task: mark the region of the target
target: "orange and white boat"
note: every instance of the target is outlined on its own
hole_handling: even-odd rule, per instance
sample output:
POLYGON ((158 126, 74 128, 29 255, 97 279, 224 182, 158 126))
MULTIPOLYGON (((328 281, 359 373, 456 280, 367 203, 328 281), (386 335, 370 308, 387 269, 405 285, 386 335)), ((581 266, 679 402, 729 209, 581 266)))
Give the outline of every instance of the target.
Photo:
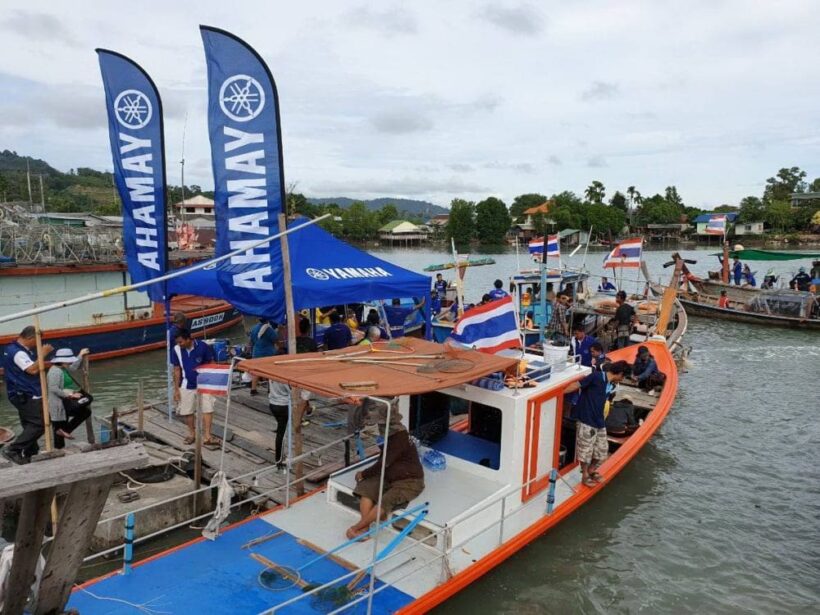
MULTIPOLYGON (((574 460, 575 433, 565 401, 566 387, 590 373, 590 369, 576 364, 553 366, 551 373, 539 355, 525 354, 535 386, 492 390, 481 377, 514 366, 522 355, 490 356, 468 351, 458 353, 424 340, 408 338, 402 342, 418 357, 443 354, 456 363, 419 369, 418 361, 396 358, 390 364, 369 365, 327 360, 327 354, 245 361, 251 373, 285 382, 327 397, 344 397, 351 380, 372 390, 353 394, 390 397, 398 394, 403 425, 420 440, 418 454, 446 461, 444 469, 425 469, 425 491, 386 522, 373 529, 370 541, 347 541, 344 532, 360 518, 353 493, 356 473, 375 461, 370 457, 331 475, 324 487, 223 530, 215 540, 198 539, 136 565, 128 575, 115 574, 86 584, 74 593, 68 606, 85 614, 130 612, 129 602, 165 612, 311 613, 315 612, 424 613, 446 600, 526 546, 542 536, 604 489, 619 489, 618 475, 661 426, 675 399, 679 382, 675 362, 662 337, 645 342, 667 379, 657 397, 621 383, 618 395, 630 395, 642 423, 630 437, 610 438, 610 456, 599 469, 605 481, 591 488, 581 484, 580 467, 574 460), (462 421, 452 422, 451 415, 464 413, 462 421)), ((634 361, 635 346, 611 352, 611 359, 634 361)))

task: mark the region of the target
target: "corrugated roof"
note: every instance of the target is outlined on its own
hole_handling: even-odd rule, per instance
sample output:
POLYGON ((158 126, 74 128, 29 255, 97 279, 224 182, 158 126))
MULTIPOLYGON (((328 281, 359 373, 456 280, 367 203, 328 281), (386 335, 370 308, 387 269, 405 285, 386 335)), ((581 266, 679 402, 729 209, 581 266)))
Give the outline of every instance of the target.
POLYGON ((735 212, 722 213, 718 212, 711 213, 705 213, 698 216, 694 219, 693 223, 705 223, 709 221, 713 216, 718 216, 723 215, 727 216, 727 220, 733 223, 738 217, 739 213, 735 212))

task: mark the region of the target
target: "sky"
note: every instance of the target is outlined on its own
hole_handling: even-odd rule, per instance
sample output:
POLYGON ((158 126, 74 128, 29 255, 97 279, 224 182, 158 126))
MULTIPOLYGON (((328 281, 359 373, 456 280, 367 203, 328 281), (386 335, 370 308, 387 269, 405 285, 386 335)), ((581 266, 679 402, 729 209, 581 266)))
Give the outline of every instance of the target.
POLYGON ((519 2, 487 1, 344 2, 154 1, 143 2, 0 0, 0 148, 43 159, 62 171, 78 167, 112 169, 103 92, 94 48, 110 48, 133 58, 153 77, 164 100, 168 181, 178 185, 184 150, 186 183, 213 186, 206 120, 206 71, 198 24, 227 28, 253 46, 267 62, 278 84, 282 122, 286 184, 311 197, 373 198, 384 196, 424 199, 446 207, 454 198, 478 200, 494 195, 509 203, 519 193, 583 192, 593 179, 604 182, 608 196, 633 184, 645 197, 674 184, 688 206, 710 208, 762 193, 765 180, 784 166, 801 166, 812 180, 820 175, 820 8, 818 0, 561 1, 519 2))

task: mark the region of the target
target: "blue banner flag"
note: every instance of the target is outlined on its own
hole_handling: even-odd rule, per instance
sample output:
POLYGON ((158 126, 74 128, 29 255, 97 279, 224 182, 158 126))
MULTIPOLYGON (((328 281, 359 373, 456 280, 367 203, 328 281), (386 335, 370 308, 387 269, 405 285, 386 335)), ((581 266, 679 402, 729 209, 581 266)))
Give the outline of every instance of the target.
MULTIPOLYGON (((263 60, 250 46, 230 33, 201 25, 208 75, 208 118, 215 187, 216 255, 223 255, 275 233, 285 200, 278 95, 272 75, 263 60)), ((279 241, 275 240, 268 244, 248 250, 217 268, 217 277, 225 298, 243 312, 258 314, 264 302, 264 315, 281 323, 285 316, 284 294, 282 287, 282 259, 279 241)))
MULTIPOLYGON (((160 96, 152 80, 141 67, 125 56, 108 50, 97 49, 105 93, 115 180, 123 205, 123 238, 128 269, 132 282, 143 282, 164 274, 167 268, 167 221, 162 108, 160 96)), ((151 301, 163 301, 163 285, 159 283, 146 287, 151 301)))

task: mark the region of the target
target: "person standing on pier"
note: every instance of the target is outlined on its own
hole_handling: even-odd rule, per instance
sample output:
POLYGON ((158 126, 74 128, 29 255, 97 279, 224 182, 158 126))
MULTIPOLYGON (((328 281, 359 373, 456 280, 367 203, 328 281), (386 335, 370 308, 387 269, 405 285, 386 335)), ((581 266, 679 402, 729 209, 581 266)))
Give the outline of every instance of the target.
POLYGON ((51 361, 51 365, 47 373, 48 399, 48 407, 54 432, 54 444, 56 449, 65 448, 65 439, 73 439, 72 432, 91 415, 91 397, 81 389, 79 382, 84 357, 90 354, 90 350, 84 347, 76 357, 70 348, 60 348, 55 354, 51 361))
MULTIPOLYGON (((27 463, 39 452, 38 439, 44 434, 44 424, 42 410, 42 391, 36 351, 36 335, 34 326, 27 326, 21 332, 15 341, 5 347, 3 364, 8 397, 13 406, 17 409, 23 431, 11 442, 2 449, 3 456, 17 464, 27 463)), ((42 346, 43 357, 48 356, 54 348, 49 343, 42 346)))
MULTIPOLYGON (((209 345, 202 341, 193 339, 188 329, 180 329, 175 340, 176 344, 171 354, 171 363, 174 368, 173 372, 174 382, 174 400, 177 405, 177 412, 184 420, 188 428, 189 435, 184 439, 184 444, 194 444, 196 436, 197 368, 215 360, 213 351, 209 345)), ((219 445, 221 440, 211 435, 212 421, 214 409, 215 396, 210 394, 200 394, 200 401, 203 420, 203 445, 219 445)))
POLYGON ((172 346, 175 343, 176 337, 179 331, 187 328, 187 319, 184 313, 177 311, 172 314, 171 319, 171 325, 169 329, 169 338, 172 346))
MULTIPOLYGON (((275 347, 278 337, 275 326, 266 318, 259 318, 257 323, 251 330, 250 334, 251 354, 252 358, 260 358, 272 356, 276 354, 276 349, 275 347)), ((250 391, 250 395, 257 395, 258 377, 253 376, 251 382, 250 391)))

